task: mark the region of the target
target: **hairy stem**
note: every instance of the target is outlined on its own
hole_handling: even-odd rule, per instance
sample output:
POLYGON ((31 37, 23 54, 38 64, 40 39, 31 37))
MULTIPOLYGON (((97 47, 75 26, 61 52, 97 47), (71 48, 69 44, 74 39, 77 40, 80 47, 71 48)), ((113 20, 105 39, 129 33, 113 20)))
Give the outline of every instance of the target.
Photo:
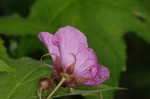
POLYGON ((51 99, 55 92, 59 89, 66 79, 63 77, 62 77, 61 81, 60 81, 53 91, 48 95, 47 99, 51 99))
POLYGON ((103 95, 101 89, 100 92, 100 99, 103 99, 103 95))
POLYGON ((40 89, 39 88, 37 92, 39 99, 42 99, 42 90, 40 89))

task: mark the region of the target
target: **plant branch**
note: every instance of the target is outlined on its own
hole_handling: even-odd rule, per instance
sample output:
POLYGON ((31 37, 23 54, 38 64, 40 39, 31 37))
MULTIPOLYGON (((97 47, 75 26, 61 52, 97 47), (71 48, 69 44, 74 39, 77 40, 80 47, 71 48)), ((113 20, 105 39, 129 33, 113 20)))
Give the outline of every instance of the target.
POLYGON ((60 81, 53 91, 48 95, 47 99, 51 99, 51 98, 55 92, 59 89, 66 79, 63 77, 62 77, 61 81, 60 81))

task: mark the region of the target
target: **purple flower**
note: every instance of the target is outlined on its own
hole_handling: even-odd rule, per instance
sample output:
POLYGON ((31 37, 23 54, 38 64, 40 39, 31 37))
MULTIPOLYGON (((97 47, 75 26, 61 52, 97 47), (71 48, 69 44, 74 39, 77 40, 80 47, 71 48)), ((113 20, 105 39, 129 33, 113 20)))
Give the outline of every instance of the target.
POLYGON ((107 80, 109 77, 109 72, 107 68, 98 64, 98 60, 96 55, 92 48, 88 48, 88 45, 86 37, 83 33, 76 29, 70 26, 66 26, 66 27, 61 28, 53 35, 47 32, 41 32, 39 35, 39 39, 45 44, 48 49, 48 50, 52 57, 53 62, 52 69, 55 76, 57 80, 60 80, 62 76, 62 73, 68 74, 70 79, 70 80, 65 82, 65 84, 69 87, 73 87, 77 85, 86 85, 95 86, 100 84, 107 80))

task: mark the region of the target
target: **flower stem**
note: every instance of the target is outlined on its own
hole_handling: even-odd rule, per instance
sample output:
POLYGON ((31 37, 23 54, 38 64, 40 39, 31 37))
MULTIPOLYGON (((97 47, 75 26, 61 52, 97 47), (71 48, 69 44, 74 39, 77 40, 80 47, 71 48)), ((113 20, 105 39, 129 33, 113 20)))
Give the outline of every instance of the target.
POLYGON ((53 91, 48 95, 47 99, 51 99, 52 95, 57 91, 64 82, 66 80, 65 77, 62 77, 61 81, 60 81, 53 91))
POLYGON ((39 88, 37 92, 39 99, 42 99, 42 90, 40 89, 39 88))
POLYGON ((103 99, 103 95, 101 89, 100 92, 100 99, 103 99))

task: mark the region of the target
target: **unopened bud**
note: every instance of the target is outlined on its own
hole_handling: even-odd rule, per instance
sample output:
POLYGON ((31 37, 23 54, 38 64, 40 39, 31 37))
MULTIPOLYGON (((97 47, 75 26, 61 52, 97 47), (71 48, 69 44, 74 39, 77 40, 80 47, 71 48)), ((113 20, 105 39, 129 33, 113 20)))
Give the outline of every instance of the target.
POLYGON ((50 89, 51 84, 51 80, 50 79, 45 77, 46 78, 42 78, 39 80, 40 86, 40 90, 42 90, 43 91, 48 89, 49 87, 50 89))

